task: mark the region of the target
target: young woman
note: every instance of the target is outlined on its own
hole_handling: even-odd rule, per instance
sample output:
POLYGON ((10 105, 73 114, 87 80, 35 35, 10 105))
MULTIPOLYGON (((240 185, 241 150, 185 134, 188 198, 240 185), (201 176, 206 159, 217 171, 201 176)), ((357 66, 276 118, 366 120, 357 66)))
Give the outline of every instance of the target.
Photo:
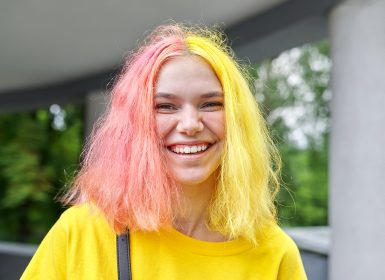
POLYGON ((245 75, 226 45, 222 36, 213 31, 176 25, 158 27, 128 60, 112 91, 111 103, 86 148, 84 161, 72 187, 65 198, 67 203, 74 205, 65 212, 46 236, 21 279, 117 279, 116 235, 129 231, 131 279, 307 279, 296 244, 277 226, 273 200, 278 187, 279 157, 268 135, 266 127, 245 75))

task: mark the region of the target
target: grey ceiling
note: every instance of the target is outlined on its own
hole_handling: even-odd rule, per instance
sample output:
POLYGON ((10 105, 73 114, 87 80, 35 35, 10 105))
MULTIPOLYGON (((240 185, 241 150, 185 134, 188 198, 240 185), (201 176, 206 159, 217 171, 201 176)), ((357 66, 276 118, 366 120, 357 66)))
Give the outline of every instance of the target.
POLYGON ((128 51, 135 46, 140 39, 155 26, 170 20, 196 22, 208 24, 218 23, 225 27, 235 23, 251 15, 256 14, 280 3, 285 0, 198 0, 194 1, 184 0, 166 0, 160 1, 152 0, 110 0, 106 1, 98 0, 67 0, 63 1, 45 0, 14 0, 0 2, 0 92, 38 86, 65 81, 93 74, 116 67, 128 51))

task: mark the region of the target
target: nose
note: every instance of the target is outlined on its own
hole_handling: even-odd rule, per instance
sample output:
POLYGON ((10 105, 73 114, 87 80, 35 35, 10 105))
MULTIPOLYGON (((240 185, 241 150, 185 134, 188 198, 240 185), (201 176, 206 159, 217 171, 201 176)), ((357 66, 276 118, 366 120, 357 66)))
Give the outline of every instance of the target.
POLYGON ((201 113, 199 110, 192 106, 187 106, 179 113, 179 117, 178 124, 176 130, 181 133, 183 133, 189 136, 192 136, 199 132, 203 130, 204 126, 202 122, 202 118, 201 113))

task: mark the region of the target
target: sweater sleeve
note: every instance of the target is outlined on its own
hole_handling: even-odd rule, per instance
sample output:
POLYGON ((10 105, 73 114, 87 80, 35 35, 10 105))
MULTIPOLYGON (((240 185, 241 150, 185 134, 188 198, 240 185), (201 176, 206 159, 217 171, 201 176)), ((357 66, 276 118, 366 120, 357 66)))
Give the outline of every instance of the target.
POLYGON ((67 251, 67 234, 61 223, 61 217, 50 230, 41 243, 22 276, 20 280, 54 279, 58 280, 66 279, 67 251))
POLYGON ((287 250, 282 259, 279 269, 277 280, 307 280, 307 278, 303 265, 300 254, 298 248, 294 242, 290 238, 290 242, 288 244, 287 250))

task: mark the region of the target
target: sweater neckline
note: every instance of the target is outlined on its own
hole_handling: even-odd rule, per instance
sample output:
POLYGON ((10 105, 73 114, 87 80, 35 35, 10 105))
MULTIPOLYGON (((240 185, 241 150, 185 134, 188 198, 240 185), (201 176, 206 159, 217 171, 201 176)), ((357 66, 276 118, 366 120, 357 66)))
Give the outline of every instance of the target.
POLYGON ((246 240, 242 238, 221 242, 214 242, 198 240, 184 234, 180 232, 174 228, 166 228, 161 230, 161 235, 165 237, 165 241, 167 242, 169 246, 177 247, 181 250, 186 250, 191 252, 191 253, 203 255, 218 256, 234 255, 242 253, 252 248, 252 244, 246 240))

